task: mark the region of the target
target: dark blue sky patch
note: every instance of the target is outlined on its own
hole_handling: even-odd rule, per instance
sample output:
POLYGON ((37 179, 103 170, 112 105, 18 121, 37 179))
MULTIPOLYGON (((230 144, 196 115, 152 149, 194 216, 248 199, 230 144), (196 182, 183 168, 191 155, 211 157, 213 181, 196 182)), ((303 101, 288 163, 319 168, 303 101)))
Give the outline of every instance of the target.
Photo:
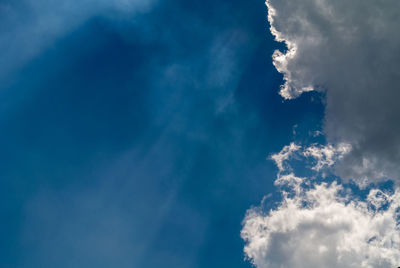
POLYGON ((7 249, 0 253, 0 266, 41 267, 250 267, 243 259, 243 243, 240 238, 241 222, 247 208, 259 202, 264 195, 272 191, 276 168, 266 158, 292 140, 294 124, 301 130, 295 135, 307 138, 309 127, 320 128, 322 106, 319 101, 312 101, 313 95, 306 95, 292 102, 283 102, 277 92, 283 80, 270 63, 273 49, 283 46, 274 42, 269 34, 264 1, 187 1, 171 0, 158 3, 149 13, 135 16, 132 22, 115 14, 107 18, 98 16, 90 19, 73 31, 60 37, 10 77, 1 92, 0 141, 2 216, 7 219, 2 229, 0 247, 7 249))

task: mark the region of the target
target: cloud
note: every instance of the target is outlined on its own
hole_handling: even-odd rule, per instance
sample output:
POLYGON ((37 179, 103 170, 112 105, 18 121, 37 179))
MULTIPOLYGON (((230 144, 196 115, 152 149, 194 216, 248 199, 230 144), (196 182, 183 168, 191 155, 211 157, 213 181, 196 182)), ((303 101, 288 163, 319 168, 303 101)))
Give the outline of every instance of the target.
POLYGON ((310 157, 315 158, 316 162, 312 169, 316 171, 320 171, 325 168, 333 166, 337 160, 341 159, 347 154, 351 151, 351 144, 341 143, 336 146, 336 147, 330 144, 323 146, 315 144, 305 149, 303 153, 304 157, 310 157))
POLYGON ((342 187, 335 183, 330 185, 323 183, 310 190, 301 192, 290 198, 286 196, 279 207, 265 214, 257 209, 252 209, 248 211, 241 234, 247 244, 244 249, 246 254, 257 267, 333 267, 397 267, 400 262, 400 235, 397 220, 399 206, 399 192, 389 195, 385 194, 378 190, 372 190, 367 201, 352 201, 352 198, 341 195, 342 187), (387 209, 381 210, 384 205, 388 205, 387 209), (379 196, 386 196, 386 200, 379 196))
POLYGON ((290 143, 290 145, 284 147, 279 153, 275 154, 272 155, 271 158, 276 164, 280 172, 285 170, 284 163, 286 161, 297 151, 301 148, 300 146, 295 144, 296 143, 290 143))
POLYGON ((294 158, 305 163, 310 166, 311 170, 318 172, 326 172, 329 168, 333 167, 336 163, 348 154, 351 150, 351 145, 344 143, 340 143, 336 145, 330 144, 323 145, 315 143, 307 147, 303 147, 293 142, 288 145, 283 147, 283 149, 278 153, 272 154, 270 158, 274 161, 279 170, 278 177, 282 174, 292 170, 291 166, 287 163, 293 158, 294 158))
POLYGON ((356 197, 347 187, 334 182, 330 183, 324 182, 316 183, 315 177, 322 174, 329 167, 334 165, 343 155, 347 150, 348 146, 343 145, 336 148, 331 145, 321 146, 314 145, 305 148, 292 144, 283 148, 281 152, 270 157, 276 162, 279 170, 275 185, 279 187, 282 194, 282 200, 277 207, 266 212, 260 207, 249 209, 243 222, 242 237, 246 242, 244 250, 246 255, 256 267, 302 267, 306 268, 321 267, 396 267, 400 262, 400 211, 400 190, 388 191, 372 188, 366 198, 356 197), (318 175, 311 177, 298 177, 290 164, 291 159, 299 160, 313 172, 318 175))
POLYGON ((355 1, 297 0, 285 1, 267 0, 269 22, 271 23, 271 31, 277 40, 287 43, 287 52, 276 51, 273 55, 273 62, 279 72, 283 73, 285 82, 279 93, 286 99, 296 98, 304 92, 315 90, 326 92, 325 134, 330 143, 350 143, 353 149, 337 167, 337 174, 344 179, 353 179, 361 185, 371 182, 378 182, 389 178, 399 181, 400 141, 399 131, 400 109, 398 103, 400 88, 400 36, 397 29, 400 24, 400 2, 393 0, 383 1, 359 0, 355 1))

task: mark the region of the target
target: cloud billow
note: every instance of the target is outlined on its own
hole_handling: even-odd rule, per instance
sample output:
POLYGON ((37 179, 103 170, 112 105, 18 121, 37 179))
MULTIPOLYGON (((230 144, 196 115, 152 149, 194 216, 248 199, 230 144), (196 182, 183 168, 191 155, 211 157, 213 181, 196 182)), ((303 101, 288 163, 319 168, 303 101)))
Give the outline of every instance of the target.
POLYGON ((276 40, 286 44, 287 51, 274 51, 272 62, 285 79, 279 94, 285 99, 293 99, 308 91, 322 91, 326 98, 324 133, 327 139, 327 145, 316 144, 306 147, 293 143, 285 147, 278 153, 270 156, 279 169, 275 183, 282 197, 281 203, 266 212, 262 207, 268 199, 263 200, 262 206, 249 209, 244 220, 241 235, 246 243, 244 250, 246 256, 257 268, 302 267, 397 267, 400 263, 400 192, 399 188, 400 136, 400 108, 398 101, 400 94, 400 37, 398 30, 400 23, 400 2, 395 0, 381 1, 358 0, 354 1, 300 0, 281 1, 277 0, 267 0, 268 18, 271 25, 270 29, 276 40), (290 163, 294 160, 299 161, 308 171, 300 176, 296 175, 296 170, 290 163), (367 191, 366 197, 351 190, 348 181, 354 181, 359 188, 367 191), (388 180, 395 182, 393 188, 385 190, 381 183, 388 180))
POLYGON ((400 261, 400 232, 399 228, 400 194, 398 188, 393 191, 374 188, 370 189, 368 195, 362 198, 352 193, 346 185, 342 185, 335 182, 330 183, 317 181, 323 171, 333 166, 335 161, 341 159, 345 151, 343 146, 333 147, 332 145, 320 146, 313 145, 305 148, 292 143, 271 157, 275 162, 279 170, 275 184, 282 194, 282 200, 277 207, 265 212, 259 207, 249 209, 243 222, 242 237, 246 242, 244 250, 248 259, 258 268, 298 267, 302 268, 325 267, 396 267, 400 261), (298 177, 295 170, 291 164, 292 160, 300 160, 308 166, 316 176, 304 177, 298 177))
POLYGON ((400 139, 399 132, 400 108, 398 104, 400 77, 400 37, 398 33, 400 22, 400 2, 394 0, 386 1, 319 1, 315 0, 297 1, 286 1, 268 0, 269 18, 272 32, 278 41, 286 42, 287 52, 276 51, 273 56, 273 62, 279 72, 283 73, 285 82, 279 92, 286 99, 296 98, 304 92, 315 90, 326 92, 325 134, 330 142, 345 142, 351 144, 353 150, 337 168, 337 173, 344 179, 353 179, 361 185, 388 179, 399 180, 400 169, 397 164, 400 160, 400 139))

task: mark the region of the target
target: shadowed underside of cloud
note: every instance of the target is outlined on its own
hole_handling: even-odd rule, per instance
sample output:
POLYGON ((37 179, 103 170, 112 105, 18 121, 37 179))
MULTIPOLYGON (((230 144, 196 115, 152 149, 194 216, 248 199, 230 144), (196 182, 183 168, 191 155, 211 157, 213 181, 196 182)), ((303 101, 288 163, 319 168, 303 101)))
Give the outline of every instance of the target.
POLYGON ((278 71, 284 74, 285 82, 281 89, 280 94, 287 99, 295 98, 304 92, 314 90, 326 92, 326 102, 325 132, 330 142, 346 142, 352 144, 352 151, 336 169, 343 179, 353 179, 361 184, 378 181, 389 178, 399 180, 400 142, 399 130, 400 110, 398 103, 400 84, 400 36, 397 31, 400 24, 400 2, 395 0, 383 1, 358 1, 294 0, 289 1, 267 0, 271 30, 277 40, 285 42, 288 48, 286 52, 275 51, 273 61, 278 71))

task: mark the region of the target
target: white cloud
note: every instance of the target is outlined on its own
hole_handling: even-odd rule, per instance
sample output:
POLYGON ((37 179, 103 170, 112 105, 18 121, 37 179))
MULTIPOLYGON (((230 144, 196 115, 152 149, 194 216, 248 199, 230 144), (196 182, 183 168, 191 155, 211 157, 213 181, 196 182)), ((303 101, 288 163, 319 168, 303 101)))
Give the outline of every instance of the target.
POLYGON ((247 242, 244 250, 247 256, 256 267, 297 267, 301 268, 338 267, 397 267, 400 262, 400 235, 396 212, 399 207, 399 191, 392 195, 386 194, 376 197, 377 190, 371 191, 368 201, 352 201, 350 197, 339 194, 344 188, 334 183, 329 185, 323 183, 310 190, 304 190, 292 197, 285 196, 280 206, 266 214, 257 209, 252 209, 248 211, 241 234, 243 239, 247 242), (386 201, 389 205, 387 209, 382 209, 386 201))
POLYGON ((347 154, 351 151, 351 144, 341 143, 336 146, 336 147, 331 144, 324 146, 319 146, 315 144, 308 147, 304 150, 303 154, 307 157, 312 157, 316 160, 316 164, 311 168, 316 171, 320 171, 324 168, 330 167, 334 165, 336 161, 343 158, 347 154))
POLYGON ((275 154, 272 155, 271 158, 275 163, 280 171, 284 171, 285 170, 284 163, 286 161, 292 156, 294 152, 298 151, 298 150, 302 147, 292 142, 290 145, 284 147, 279 153, 275 154))
POLYGON ((396 0, 379 1, 369 0, 348 1, 344 0, 331 1, 323 0, 266 0, 269 12, 268 17, 271 24, 271 31, 278 41, 284 41, 288 48, 286 52, 276 51, 273 56, 273 62, 279 72, 283 73, 285 82, 279 93, 286 99, 294 98, 307 91, 316 90, 326 92, 326 101, 325 132, 330 143, 348 143, 352 145, 352 152, 345 156, 341 164, 337 166, 337 174, 346 179, 353 179, 361 185, 391 178, 399 182, 400 167, 397 165, 400 161, 400 124, 400 106, 398 102, 400 95, 400 37, 398 30, 400 23, 400 2, 396 0))
POLYGON ((282 192, 282 200, 278 207, 267 212, 258 207, 249 210, 243 222, 242 237, 246 242, 245 251, 246 256, 257 268, 291 267, 291 266, 308 268, 319 267, 397 267, 400 262, 400 189, 395 190, 393 194, 376 188, 371 189, 367 197, 363 200, 353 195, 349 189, 334 182, 330 184, 324 183, 316 183, 318 177, 324 176, 328 169, 332 167, 349 152, 350 148, 348 144, 342 144, 335 146, 329 144, 324 146, 315 144, 305 148, 292 143, 271 157, 279 168, 275 184, 282 192), (303 167, 309 168, 313 177, 300 177, 295 174, 296 168, 290 164, 294 161, 301 161, 303 167))
POLYGON ((333 166, 346 155, 351 151, 351 145, 346 143, 340 143, 336 145, 330 144, 325 145, 313 144, 308 147, 303 147, 293 142, 288 145, 283 147, 283 149, 278 153, 272 154, 270 158, 274 161, 279 170, 278 178, 282 173, 290 173, 292 169, 290 165, 289 166, 287 162, 293 158, 297 159, 308 165, 311 165, 311 169, 316 172, 326 172, 328 167, 329 168, 333 166))

